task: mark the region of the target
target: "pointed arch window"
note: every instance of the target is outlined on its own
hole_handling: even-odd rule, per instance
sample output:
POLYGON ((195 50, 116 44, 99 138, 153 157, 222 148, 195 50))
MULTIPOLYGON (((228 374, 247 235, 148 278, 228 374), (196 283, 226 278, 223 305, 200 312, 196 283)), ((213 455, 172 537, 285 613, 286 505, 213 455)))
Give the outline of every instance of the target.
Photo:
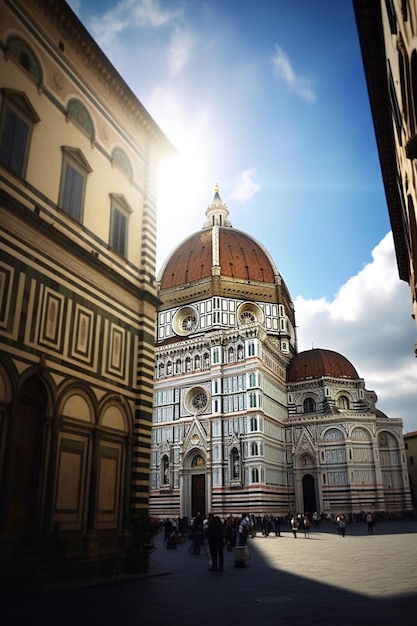
POLYGON ((170 481, 169 478, 169 460, 167 455, 164 455, 161 460, 162 483, 164 485, 168 485, 170 481))
POLYGON ((231 452, 231 458, 230 456, 231 464, 231 475, 233 480, 239 480, 240 478, 240 459, 238 451, 236 448, 233 448, 231 452))
POLYGON ((259 481, 259 472, 258 468, 252 468, 251 477, 252 478, 251 482, 254 483, 258 483, 259 481))

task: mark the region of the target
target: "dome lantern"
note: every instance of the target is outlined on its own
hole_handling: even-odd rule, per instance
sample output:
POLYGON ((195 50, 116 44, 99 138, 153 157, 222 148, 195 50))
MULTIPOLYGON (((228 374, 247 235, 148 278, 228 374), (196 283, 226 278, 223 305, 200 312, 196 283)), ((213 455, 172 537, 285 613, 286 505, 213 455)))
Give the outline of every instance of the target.
POLYGON ((205 214, 207 219, 205 223, 203 224, 203 228, 208 228, 216 225, 221 226, 231 227, 231 223, 229 219, 229 212, 226 204, 224 204, 219 194, 219 187, 217 183, 214 190, 215 191, 212 202, 207 208, 205 214))

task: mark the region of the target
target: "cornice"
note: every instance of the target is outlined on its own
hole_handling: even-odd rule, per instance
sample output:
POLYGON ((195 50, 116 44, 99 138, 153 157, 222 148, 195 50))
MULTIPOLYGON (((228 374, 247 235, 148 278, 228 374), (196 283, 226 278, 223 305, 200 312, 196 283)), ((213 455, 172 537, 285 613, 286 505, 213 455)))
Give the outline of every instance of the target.
POLYGON ((337 378, 323 376, 321 377, 313 377, 296 382, 287 383, 289 392, 294 392, 308 388, 322 388, 325 386, 334 386, 344 388, 354 388, 358 387, 358 383, 364 383, 364 379, 360 378, 359 379, 337 378))
POLYGON ((21 207, 20 203, 1 190, 0 197, 9 210, 0 207, 0 220, 3 229, 19 239, 30 250, 39 251, 44 258, 51 260, 95 288, 98 288, 130 311, 136 311, 138 299, 147 300, 151 305, 156 307, 158 302, 154 294, 146 290, 116 274, 79 245, 71 240, 62 233, 40 219, 33 213, 21 207))
MULTIPOLYGON (((56 0, 30 0, 54 27, 61 38, 71 49, 84 65, 112 96, 123 110, 126 116, 134 123, 145 129, 157 143, 163 156, 167 156, 176 152, 173 146, 148 112, 125 82, 79 19, 66 2, 60 2, 56 0)), ((25 0, 25 3, 15 2, 26 14, 29 2, 25 0)))
MULTIPOLYGON (((369 413, 358 413, 354 412, 350 415, 343 413, 333 414, 335 413, 319 414, 315 415, 310 413, 308 416, 299 415, 295 416, 291 414, 288 417, 288 426, 302 427, 309 423, 316 426, 321 425, 337 424, 342 425, 348 423, 350 424, 358 421, 358 425, 364 425, 363 421, 369 422, 373 424, 375 423, 379 423, 380 419, 376 417, 375 413, 370 411, 369 413)), ((388 420, 391 425, 391 417, 388 420)))

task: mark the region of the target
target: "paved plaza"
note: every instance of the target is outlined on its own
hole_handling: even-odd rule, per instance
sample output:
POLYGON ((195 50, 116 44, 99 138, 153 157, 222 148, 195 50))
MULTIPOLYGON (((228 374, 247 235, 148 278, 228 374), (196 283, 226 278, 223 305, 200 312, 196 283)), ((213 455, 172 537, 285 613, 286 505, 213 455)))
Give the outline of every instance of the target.
POLYGON ((348 527, 345 538, 338 535, 334 525, 325 524, 317 531, 311 531, 307 540, 301 532, 296 540, 289 530, 284 530, 280 536, 258 537, 249 541, 250 559, 245 570, 234 567, 233 553, 225 551, 225 572, 210 572, 205 554, 193 555, 188 541, 174 550, 164 548, 162 535, 157 535, 150 575, 137 579, 125 580, 120 578, 112 583, 86 587, 72 582, 66 590, 52 592, 51 588, 8 600, 10 609, 5 626, 21 626, 30 620, 37 623, 81 626, 86 625, 151 626, 174 625, 190 626, 227 625, 254 626, 260 624, 322 625, 379 626, 414 623, 417 615, 417 522, 381 522, 376 526, 374 535, 368 535, 366 523, 348 527))

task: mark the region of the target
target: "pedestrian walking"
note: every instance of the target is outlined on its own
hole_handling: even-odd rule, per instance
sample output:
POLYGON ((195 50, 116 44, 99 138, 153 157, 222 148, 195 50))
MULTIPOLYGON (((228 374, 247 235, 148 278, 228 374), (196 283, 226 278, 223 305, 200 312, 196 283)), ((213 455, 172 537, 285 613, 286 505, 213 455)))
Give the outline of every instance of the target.
POLYGON ((222 572, 224 568, 224 556, 223 552, 224 544, 224 530, 223 525, 219 516, 214 516, 213 514, 209 514, 209 522, 207 532, 206 534, 210 552, 212 564, 208 571, 217 571, 222 572))
POLYGON ((269 536, 269 519, 267 515, 265 515, 262 519, 262 535, 266 537, 269 536))
POLYGON ((164 526, 164 543, 166 544, 171 534, 172 528, 171 521, 168 517, 165 519, 164 526))
POLYGON ((303 526, 304 534, 305 538, 309 538, 310 526, 310 520, 308 516, 309 515, 305 515, 303 519, 303 526))
POLYGON ((281 520, 279 516, 275 516, 273 522, 274 520, 274 524, 275 536, 280 537, 281 535, 280 531, 281 529, 281 520))
POLYGON ((203 517, 199 511, 193 521, 193 525, 192 527, 193 531, 192 535, 193 543, 193 552, 196 556, 200 554, 201 548, 203 541, 203 517))
POLYGON ((239 546, 245 546, 247 543, 247 539, 249 534, 250 528, 249 519, 246 514, 242 514, 242 516, 239 522, 238 532, 239 538, 239 546))
POLYGON ((291 528, 294 538, 297 538, 297 534, 299 527, 299 522, 298 520, 294 515, 291 519, 291 528))
POLYGON ((229 515, 226 520, 225 525, 226 542, 227 550, 230 551, 236 546, 237 532, 237 521, 233 515, 229 515))
POLYGON ((319 512, 314 512, 313 517, 313 524, 315 529, 319 529, 320 523, 320 517, 318 513, 319 512))
POLYGON ((339 526, 339 531, 342 537, 345 537, 346 525, 346 521, 344 515, 340 515, 339 519, 338 528, 339 526))

